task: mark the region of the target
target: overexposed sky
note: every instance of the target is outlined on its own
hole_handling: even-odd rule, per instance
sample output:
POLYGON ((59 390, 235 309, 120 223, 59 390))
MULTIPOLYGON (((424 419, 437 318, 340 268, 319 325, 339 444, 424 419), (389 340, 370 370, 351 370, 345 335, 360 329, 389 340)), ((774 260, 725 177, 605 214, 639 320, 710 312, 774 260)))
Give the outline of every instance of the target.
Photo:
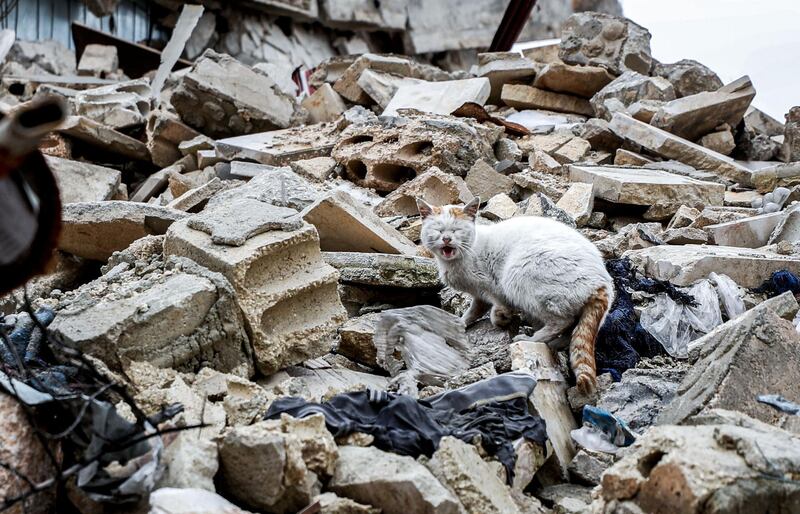
POLYGON ((725 83, 744 75, 749 75, 757 91, 753 104, 783 123, 784 115, 792 105, 800 105, 800 0, 621 0, 625 16, 648 29, 652 35, 651 47, 653 56, 663 63, 674 62, 684 58, 697 60, 715 71, 725 83))

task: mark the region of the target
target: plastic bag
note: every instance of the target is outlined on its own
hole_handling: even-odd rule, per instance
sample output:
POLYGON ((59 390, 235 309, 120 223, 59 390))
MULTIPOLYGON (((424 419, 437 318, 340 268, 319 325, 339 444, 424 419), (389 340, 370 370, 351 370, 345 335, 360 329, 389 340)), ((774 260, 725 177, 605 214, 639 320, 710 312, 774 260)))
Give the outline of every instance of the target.
POLYGON ((571 436, 575 442, 586 449, 608 453, 615 453, 622 447, 630 446, 637 438, 636 434, 628 427, 626 423, 606 410, 586 404, 583 409, 582 416, 583 427, 571 431, 571 436))
POLYGON ((709 274, 709 280, 716 286, 716 290, 729 320, 735 318, 744 313, 746 309, 739 286, 729 276, 713 272, 709 274))
POLYGON ((702 280, 690 288, 688 293, 694 297, 696 305, 680 305, 663 293, 657 295, 653 304, 647 307, 641 314, 640 323, 651 335, 663 345, 665 350, 673 357, 683 359, 688 357, 688 343, 693 340, 709 332, 722 323, 722 319, 717 292, 709 280, 702 280))

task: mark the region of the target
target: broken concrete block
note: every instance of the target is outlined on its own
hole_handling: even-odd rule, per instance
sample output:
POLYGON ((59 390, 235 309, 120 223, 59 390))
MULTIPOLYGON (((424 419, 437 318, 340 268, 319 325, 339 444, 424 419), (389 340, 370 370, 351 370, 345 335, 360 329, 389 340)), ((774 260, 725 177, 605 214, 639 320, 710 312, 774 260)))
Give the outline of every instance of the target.
POLYGON ((574 181, 594 184, 594 192, 597 197, 614 203, 650 206, 645 215, 645 219, 665 219, 670 217, 683 205, 702 207, 708 205, 723 205, 725 187, 721 184, 699 181, 661 171, 637 168, 592 167, 571 165, 570 170, 570 178, 574 181))
POLYGON ((586 225, 592 213, 594 202, 594 193, 592 184, 576 182, 572 184, 565 194, 559 200, 555 206, 564 211, 574 220, 578 227, 586 225))
POLYGON ((552 157, 560 164, 571 164, 583 160, 591 150, 591 144, 587 141, 578 137, 574 137, 551 153, 552 157))
POLYGON ((620 149, 624 142, 624 140, 611 131, 606 120, 598 118, 591 118, 583 125, 580 137, 590 142, 591 145, 594 150, 602 150, 614 152, 620 149))
POLYGON ((475 447, 451 436, 447 436, 441 439, 437 450, 425 465, 441 483, 457 497, 467 512, 478 512, 490 514, 509 514, 522 513, 512 497, 511 490, 497 475, 494 469, 481 458, 475 447))
POLYGON ((274 166, 283 166, 295 160, 308 159, 328 155, 336 142, 338 132, 332 124, 319 124, 241 136, 218 140, 216 144, 216 148, 220 155, 228 160, 247 159, 274 166))
POLYGON ((165 472, 158 483, 158 487, 194 488, 215 492, 214 478, 218 470, 218 450, 216 442, 208 438, 192 437, 185 434, 180 434, 165 448, 164 455, 165 472))
POLYGON ((719 246, 685 245, 683 246, 657 246, 626 252, 636 266, 649 277, 669 281, 678 286, 689 286, 697 280, 705 278, 713 271, 722 270, 741 287, 757 287, 775 271, 786 269, 795 273, 800 272, 800 259, 762 250, 719 246))
POLYGON ((333 89, 330 84, 325 83, 321 86, 313 93, 301 102, 301 106, 309 112, 309 120, 313 123, 322 123, 335 121, 347 108, 341 97, 333 89))
POLYGON ((147 147, 150 153, 152 162, 158 166, 166 167, 171 165, 189 152, 182 152, 180 148, 183 142, 195 139, 200 136, 198 132, 181 122, 175 114, 162 110, 155 110, 148 115, 146 128, 147 140, 147 147))
POLYGON ((751 83, 749 77, 745 76, 713 92, 703 92, 673 100, 663 105, 653 117, 650 123, 654 126, 663 129, 680 137, 693 141, 711 132, 717 127, 726 123, 729 127, 735 127, 740 123, 756 92, 751 83))
POLYGON ((572 479, 582 483, 593 485, 599 484, 603 472, 614 463, 614 459, 611 455, 600 452, 595 452, 581 448, 568 466, 568 471, 572 479))
POLYGON ((652 77, 632 71, 628 71, 616 78, 593 96, 590 101, 596 116, 610 121, 612 116, 617 111, 625 109, 635 103, 645 100, 670 101, 675 99, 675 93, 673 87, 667 80, 660 77, 652 77))
POLYGON ((179 488, 163 487, 155 490, 149 495, 150 510, 151 514, 251 514, 250 512, 241 509, 221 496, 211 491, 193 488, 179 488))
POLYGON ((187 74, 181 78, 171 98, 172 104, 184 122, 207 135, 218 138, 284 128, 302 123, 308 114, 297 105, 294 99, 280 90, 276 83, 268 77, 253 70, 227 55, 207 50, 187 74))
MULTIPOLYGON (((421 198, 432 205, 437 206, 463 203, 465 204, 475 197, 463 178, 445 173, 435 167, 433 167, 411 180, 406 182, 392 192, 374 209, 379 216, 394 216, 398 215, 413 216, 418 214, 416 199, 421 198)), ((507 178, 496 172, 483 161, 478 161, 473 168, 481 163, 486 166, 494 173, 505 179, 507 178)))
POLYGON ((7 56, 6 62, 13 62, 28 67, 35 65, 46 73, 56 75, 75 75, 76 69, 76 57, 74 52, 56 40, 26 41, 18 39, 14 43, 7 56))
POLYGON ((103 125, 116 129, 124 129, 144 124, 151 109, 151 88, 147 79, 139 79, 98 87, 75 93, 69 100, 72 114, 83 116, 103 125))
POLYGON ((502 89, 501 98, 504 104, 519 109, 541 109, 558 112, 579 114, 590 117, 594 115, 594 111, 588 100, 577 96, 553 92, 522 84, 505 84, 502 89))
POLYGON ((345 317, 336 289, 338 275, 334 269, 322 262, 319 247, 319 237, 315 228, 302 222, 295 211, 282 207, 293 214, 301 225, 299 229, 254 230, 269 220, 269 204, 257 200, 239 197, 237 202, 225 201, 209 206, 203 211, 207 224, 193 224, 191 218, 170 227, 164 246, 165 254, 186 256, 205 266, 226 276, 236 290, 239 304, 244 314, 254 351, 258 369, 266 375, 284 367, 326 353, 332 333, 345 317), (214 218, 219 218, 220 228, 229 238, 232 220, 241 234, 253 233, 239 247, 214 243, 214 218), (264 219, 237 221, 236 216, 240 213, 254 216, 261 211, 266 215, 264 219))
POLYGON ((773 231, 784 217, 784 212, 774 212, 719 224, 708 225, 703 228, 709 235, 715 245, 748 248, 758 248, 766 245, 773 231))
POLYGON ((121 201, 71 203, 64 206, 62 214, 62 229, 59 241, 59 249, 84 258, 103 261, 107 260, 113 252, 126 248, 134 241, 152 233, 158 233, 157 224, 150 223, 147 219, 162 220, 167 225, 186 216, 183 212, 152 205, 121 201))
POLYGON ((345 168, 347 178, 362 187, 373 188, 380 192, 391 192, 405 182, 433 167, 438 167, 442 172, 463 176, 479 158, 494 163, 493 146, 500 137, 503 128, 495 126, 485 126, 464 118, 440 117, 433 115, 410 115, 403 118, 383 118, 352 125, 343 131, 332 153, 332 157, 345 168))
POLYGON ((605 68, 594 66, 574 66, 561 63, 552 63, 545 66, 536 76, 533 86, 542 89, 574 95, 585 98, 590 98, 615 79, 605 68))
POLYGON ((121 173, 117 170, 82 162, 46 156, 45 161, 56 179, 62 204, 81 202, 95 202, 109 200, 114 196, 121 182, 121 173))
POLYGON ((410 457, 383 452, 373 447, 362 447, 344 446, 339 449, 339 456, 334 474, 327 488, 341 496, 382 509, 384 514, 406 514, 411 511, 428 514, 458 514, 463 508, 457 498, 449 491, 423 466, 410 457), (398 503, 397 498, 404 499, 398 503))
POLYGON ((145 143, 88 118, 81 116, 71 116, 57 129, 61 133, 106 151, 136 160, 150 161, 150 153, 145 143))
POLYGON ((515 215, 550 217, 571 227, 576 228, 577 226, 572 216, 562 209, 556 206, 554 202, 546 195, 542 193, 535 193, 526 200, 527 205, 522 209, 523 202, 520 203, 520 209, 515 215))
POLYGON ((716 73, 700 63, 696 61, 688 59, 683 60, 670 64, 656 63, 653 69, 653 75, 659 76, 668 79, 673 85, 677 98, 688 96, 707 91, 715 91, 722 87, 723 83, 716 73))
MULTIPOLYGON (((657 420, 657 424, 679 424, 689 417, 708 409, 720 408, 740 411, 759 420, 779 426, 787 422, 788 415, 752 399, 766 391, 780 391, 788 397, 796 397, 800 392, 800 386, 791 378, 791 370, 795 369, 798 362, 797 351, 800 339, 791 322, 766 307, 750 311, 718 327, 708 334, 692 342, 692 350, 699 348, 699 355, 694 365, 689 370, 678 388, 676 396, 661 412, 657 420)), ((797 308, 796 301, 792 309, 797 308)))
POLYGON ((354 252, 327 252, 323 255, 326 262, 339 270, 342 282, 348 282, 366 285, 405 288, 440 288, 440 284, 435 262, 430 258, 403 255, 354 252))
POLYGON ((500 221, 508 219, 514 216, 518 208, 515 202, 505 193, 500 193, 490 198, 484 207, 480 211, 480 215, 492 221, 500 221))
POLYGON ((226 279, 190 261, 178 259, 166 266, 141 266, 141 273, 128 263, 121 263, 108 273, 61 298, 51 330, 65 342, 101 360, 112 370, 121 371, 134 361, 146 362, 161 368, 173 368, 180 371, 195 372, 203 366, 247 376, 253 371, 249 343, 233 290, 226 279))
MULTIPOLYGON (((468 173, 464 181, 469 190, 469 192, 476 196, 487 199, 501 193, 509 194, 512 190, 515 182, 510 178, 497 172, 488 164, 482 160, 478 160, 468 173)), ((470 201, 460 198, 456 202, 450 201, 446 201, 443 203, 432 203, 432 205, 444 205, 456 203, 465 203, 470 201)), ((417 196, 425 199, 424 195, 417 196)))
POLYGON ((615 166, 630 167, 637 167, 646 165, 652 163, 653 161, 634 152, 633 152, 620 148, 615 152, 614 163, 615 166))
POLYGON ((800 161, 800 107, 796 106, 791 108, 785 116, 786 121, 784 131, 784 153, 788 162, 800 161))
POLYGON ((309 180, 316 182, 324 182, 333 175, 336 165, 336 161, 330 157, 325 156, 294 161, 290 163, 290 166, 295 173, 309 180))
POLYGON ((207 202, 210 198, 221 191, 238 186, 235 182, 229 181, 223 181, 216 177, 205 184, 196 188, 190 189, 167 204, 165 207, 186 212, 198 212, 207 202))
POLYGON ((337 453, 336 445, 331 434, 326 430, 322 414, 296 420, 282 416, 281 420, 262 421, 252 425, 236 427, 226 434, 220 445, 220 471, 225 491, 239 501, 255 509, 279 513, 296 512, 311 503, 311 499, 321 492, 320 478, 331 474, 337 453))
POLYGON ((659 100, 643 100, 635 102, 626 108, 626 112, 632 116, 633 118, 646 123, 650 123, 652 119, 658 111, 664 104, 664 102, 659 100))
POLYGON ((679 161, 700 170, 709 170, 719 176, 748 186, 752 181, 752 171, 730 158, 702 147, 665 131, 639 121, 620 113, 615 113, 609 126, 616 134, 633 142, 663 157, 679 161))
POLYGON ((83 53, 77 67, 78 74, 104 78, 108 75, 116 71, 119 67, 119 63, 117 47, 113 46, 96 44, 90 44, 85 46, 83 53))
POLYGON ((717 152, 723 155, 730 155, 736 147, 733 135, 729 127, 727 130, 724 130, 707 134, 698 140, 698 144, 713 151, 717 152))
POLYGON ((649 73, 653 61, 650 51, 650 33, 644 28, 628 19, 595 12, 582 12, 571 15, 562 26, 562 30, 559 57, 567 64, 603 66, 617 76, 627 70, 631 70, 644 74, 649 73))
POLYGON ((373 339, 376 325, 381 313, 372 313, 350 319, 339 328, 340 341, 335 353, 343 355, 355 361, 374 367, 378 366, 377 359, 377 351, 373 339))
MULTIPOLYGON (((210 205, 219 205, 239 199, 250 199, 270 205, 299 211, 308 207, 316 202, 320 197, 321 193, 316 187, 295 173, 288 167, 281 167, 261 166, 261 170, 243 186, 218 194, 211 200, 210 205)), ((233 226, 232 230, 239 230, 233 226)))
POLYGON ((327 492, 318 496, 313 499, 314 503, 319 502, 320 508, 320 514, 381 514, 380 509, 375 508, 359 503, 347 498, 338 497, 335 493, 327 492))
POLYGON ((417 246, 395 229, 383 221, 365 206, 360 204, 344 191, 338 191, 318 200, 306 208, 301 214, 304 220, 317 228, 322 251, 347 252, 370 252, 412 255, 417 253, 417 246))
POLYGON ((674 245, 699 244, 705 244, 709 242, 709 235, 706 231, 696 228, 685 227, 681 228, 674 228, 665 230, 662 236, 663 243, 674 245))
POLYGON ((692 422, 696 426, 655 426, 636 441, 630 451, 603 474, 599 497, 592 503, 591 512, 677 512, 686 513, 758 511, 768 504, 770 508, 791 510, 796 501, 797 489, 794 484, 765 478, 769 473, 796 474, 800 468, 800 438, 793 434, 767 425, 742 414, 718 409, 705 417, 699 416, 692 422))
POLYGON ((501 91, 504 84, 512 82, 529 82, 536 74, 537 66, 530 60, 521 56, 516 52, 487 52, 478 54, 478 64, 472 68, 471 73, 476 76, 488 78, 491 85, 491 92, 488 101, 493 104, 498 104, 501 96, 501 91))
POLYGON ((382 72, 369 69, 365 69, 361 74, 357 82, 367 95, 382 109, 386 109, 399 88, 403 85, 425 83, 425 81, 382 72))
POLYGON ((429 113, 448 115, 466 103, 475 103, 482 105, 489 99, 490 89, 489 78, 472 78, 459 80, 432 82, 407 83, 400 86, 383 112, 382 116, 396 116, 401 109, 413 109, 429 113))

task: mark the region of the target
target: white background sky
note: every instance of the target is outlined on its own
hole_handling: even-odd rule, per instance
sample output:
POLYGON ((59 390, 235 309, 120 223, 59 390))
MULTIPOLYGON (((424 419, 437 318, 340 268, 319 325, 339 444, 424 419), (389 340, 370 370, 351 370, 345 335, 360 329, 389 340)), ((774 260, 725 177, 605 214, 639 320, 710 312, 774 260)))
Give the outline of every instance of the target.
POLYGON ((625 16, 648 29, 652 33, 651 47, 653 56, 663 63, 674 62, 684 58, 697 60, 715 71, 725 83, 744 75, 749 75, 757 91, 753 104, 782 122, 789 107, 800 104, 800 0, 621 0, 625 16))

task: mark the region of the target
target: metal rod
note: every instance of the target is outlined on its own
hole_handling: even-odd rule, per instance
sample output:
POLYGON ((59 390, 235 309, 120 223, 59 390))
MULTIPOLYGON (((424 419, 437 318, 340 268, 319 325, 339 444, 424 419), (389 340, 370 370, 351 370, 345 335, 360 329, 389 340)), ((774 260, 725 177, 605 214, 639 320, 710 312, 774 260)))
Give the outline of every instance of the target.
POLYGON ((509 51, 517 40, 529 18, 533 8, 536 4, 536 0, 510 0, 500 24, 495 34, 489 49, 490 52, 496 52, 509 51))

